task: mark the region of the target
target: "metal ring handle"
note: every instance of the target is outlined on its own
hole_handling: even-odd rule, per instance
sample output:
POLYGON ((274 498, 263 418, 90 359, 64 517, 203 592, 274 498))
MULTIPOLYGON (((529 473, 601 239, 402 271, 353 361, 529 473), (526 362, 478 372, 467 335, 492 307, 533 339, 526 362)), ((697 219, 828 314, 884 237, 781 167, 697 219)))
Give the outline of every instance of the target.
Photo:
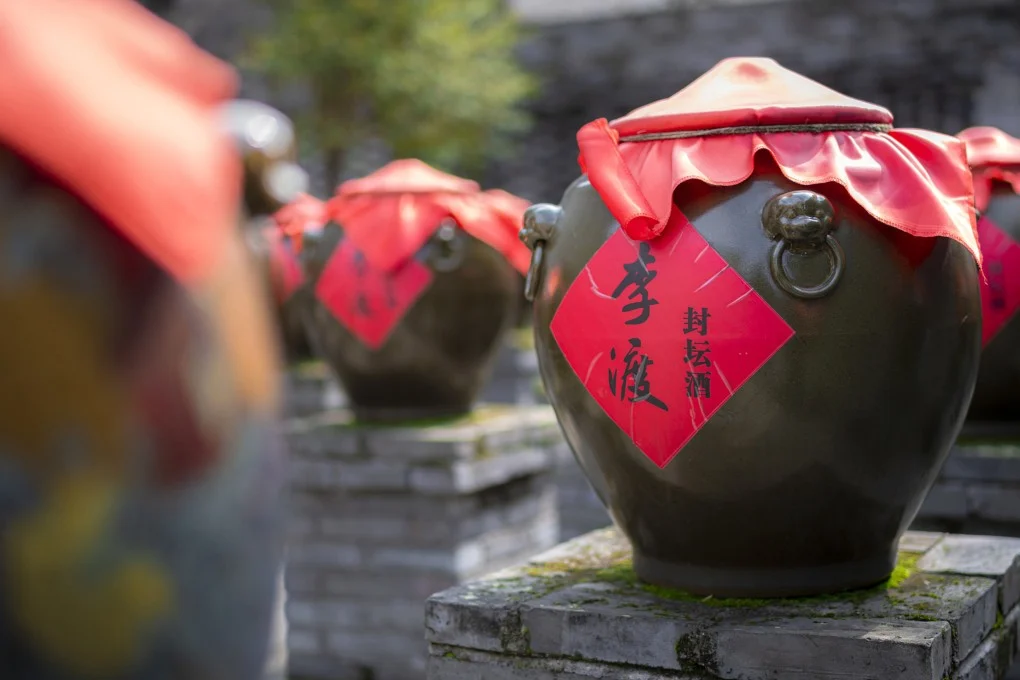
POLYGON ((772 248, 770 260, 770 270, 773 278, 778 286, 790 295, 806 299, 818 299, 830 293, 839 284, 845 269, 845 257, 843 249, 833 235, 829 234, 825 238, 826 253, 830 266, 829 276, 821 283, 815 286, 809 287, 800 286, 792 281, 786 271, 783 262, 783 258, 789 248, 789 242, 784 238, 780 239, 772 248))
POLYGON ((525 300, 532 303, 537 295, 544 262, 544 251, 545 241, 537 241, 535 245, 531 260, 530 266, 525 280, 524 293, 525 300))
POLYGON ((464 261, 467 245, 463 233, 455 226, 451 224, 445 224, 438 229, 433 240, 431 252, 428 261, 437 272, 448 273, 457 269, 464 261))

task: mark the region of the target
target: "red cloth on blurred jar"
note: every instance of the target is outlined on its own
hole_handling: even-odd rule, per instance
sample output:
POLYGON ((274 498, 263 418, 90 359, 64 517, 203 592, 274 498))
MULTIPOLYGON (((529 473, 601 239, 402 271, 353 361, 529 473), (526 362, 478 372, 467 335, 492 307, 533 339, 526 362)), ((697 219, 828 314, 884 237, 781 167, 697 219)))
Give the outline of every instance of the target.
POLYGON ((423 246, 446 219, 452 219, 461 229, 498 251, 521 273, 527 272, 530 262, 530 252, 517 237, 528 203, 505 192, 483 192, 477 183, 441 172, 419 160, 403 159, 392 162, 366 177, 344 182, 327 205, 328 218, 342 226, 345 234, 372 266, 383 271, 391 271, 409 259, 423 246))
POLYGON ((993 182, 1002 182, 1010 185, 1016 193, 1020 193, 1020 139, 1015 138, 996 128, 988 126, 979 126, 966 129, 957 135, 965 144, 968 160, 972 168, 974 180, 975 204, 978 210, 983 212, 987 208, 991 192, 993 182))
POLYGON ((297 198, 274 213, 272 217, 279 231, 294 242, 296 248, 300 248, 303 234, 307 231, 321 229, 328 219, 325 202, 313 196, 306 194, 300 194, 297 198))
POLYGON ((698 180, 714 186, 734 186, 752 176, 756 152, 767 150, 788 180, 804 185, 838 182, 876 220, 918 237, 944 236, 958 240, 981 264, 973 206, 973 186, 962 143, 953 137, 923 130, 892 130, 893 115, 883 108, 845 96, 764 58, 727 58, 673 96, 642 107, 611 123, 602 118, 582 127, 577 134, 580 166, 630 238, 648 241, 661 233, 672 214, 674 190, 685 181, 698 180), (811 125, 818 129, 789 131, 811 125))
POLYGON ((240 186, 240 166, 234 146, 219 125, 219 106, 231 98, 236 88, 235 74, 228 66, 196 47, 185 34, 129 0, 15 0, 0 3, 0 145, 6 146, 60 181, 154 261, 183 281, 202 279, 218 265, 236 224, 240 186))

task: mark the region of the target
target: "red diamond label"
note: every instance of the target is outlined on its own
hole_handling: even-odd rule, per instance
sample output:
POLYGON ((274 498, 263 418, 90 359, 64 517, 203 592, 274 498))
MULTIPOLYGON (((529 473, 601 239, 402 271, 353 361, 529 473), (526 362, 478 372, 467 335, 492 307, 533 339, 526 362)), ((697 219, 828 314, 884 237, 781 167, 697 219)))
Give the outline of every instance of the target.
POLYGON ((431 283, 433 274, 427 267, 413 258, 389 272, 372 267, 359 250, 348 239, 342 239, 324 268, 316 289, 316 295, 331 312, 335 318, 372 350, 382 346, 395 326, 431 283))
POLYGON ((277 228, 269 228, 263 232, 268 242, 270 271, 276 295, 280 302, 286 302, 304 282, 304 276, 290 240, 282 236, 277 228))
POLYGON ((996 335, 1020 309, 1020 245, 987 217, 983 217, 978 224, 978 234, 984 261, 985 276, 981 282, 981 291, 983 319, 983 345, 987 346, 996 335))
POLYGON ((649 459, 662 469, 753 374, 795 335, 793 329, 736 273, 681 214, 676 213, 661 236, 650 242, 634 242, 620 229, 598 250, 566 293, 552 321, 551 331, 566 359, 593 398, 649 459))

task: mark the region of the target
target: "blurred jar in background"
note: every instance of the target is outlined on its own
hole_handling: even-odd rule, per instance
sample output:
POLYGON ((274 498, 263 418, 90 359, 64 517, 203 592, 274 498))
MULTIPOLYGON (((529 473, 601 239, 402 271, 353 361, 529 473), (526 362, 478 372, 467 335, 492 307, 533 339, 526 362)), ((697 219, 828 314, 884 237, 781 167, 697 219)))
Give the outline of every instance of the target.
POLYGON ((199 50, 184 35, 135 4, 118 0, 0 2, 0 320, 0 572, 0 676, 6 680, 255 678, 265 659, 281 543, 278 499, 280 448, 275 428, 277 354, 257 280, 238 229, 241 176, 237 154, 219 122, 220 107, 234 95, 235 79, 229 68, 199 50))

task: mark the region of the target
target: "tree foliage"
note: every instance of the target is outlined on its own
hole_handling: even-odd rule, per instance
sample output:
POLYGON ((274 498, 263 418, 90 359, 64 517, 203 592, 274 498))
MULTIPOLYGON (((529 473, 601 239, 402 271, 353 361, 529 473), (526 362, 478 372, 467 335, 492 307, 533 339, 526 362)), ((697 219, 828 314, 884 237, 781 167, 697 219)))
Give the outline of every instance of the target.
POLYGON ((268 0, 276 12, 275 29, 254 39, 246 64, 277 82, 297 81, 307 84, 315 102, 307 114, 296 116, 300 134, 321 150, 341 156, 361 139, 376 138, 384 140, 398 157, 416 157, 447 169, 476 166, 487 156, 505 151, 508 138, 526 129, 529 120, 520 103, 533 91, 534 81, 517 63, 513 54, 522 30, 502 0, 268 0))

